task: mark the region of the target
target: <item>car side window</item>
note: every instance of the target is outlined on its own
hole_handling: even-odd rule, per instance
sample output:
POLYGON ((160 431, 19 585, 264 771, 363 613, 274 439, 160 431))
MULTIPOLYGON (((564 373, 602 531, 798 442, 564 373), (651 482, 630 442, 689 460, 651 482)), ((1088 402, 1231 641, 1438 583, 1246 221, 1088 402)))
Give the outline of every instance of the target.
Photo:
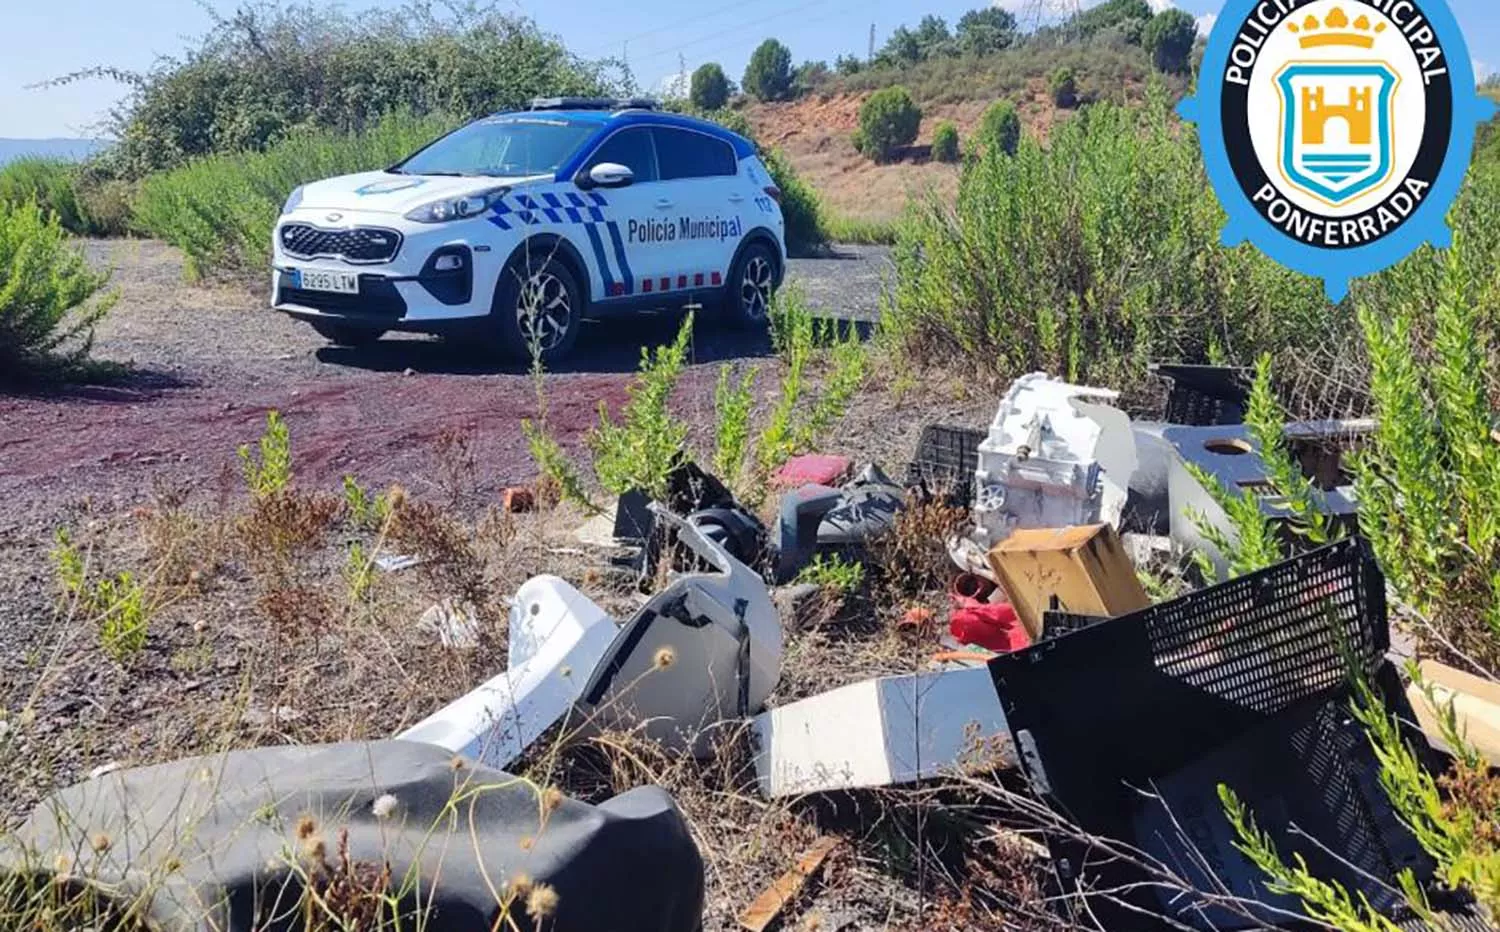
POLYGON ((621 164, 631 169, 635 183, 652 182, 659 180, 657 165, 657 155, 650 129, 643 127, 623 129, 609 137, 588 160, 587 169, 606 162, 621 164))
POLYGON ((733 148, 726 142, 705 133, 666 127, 658 127, 653 130, 656 137, 656 145, 661 177, 665 180, 727 176, 736 174, 738 166, 733 148))

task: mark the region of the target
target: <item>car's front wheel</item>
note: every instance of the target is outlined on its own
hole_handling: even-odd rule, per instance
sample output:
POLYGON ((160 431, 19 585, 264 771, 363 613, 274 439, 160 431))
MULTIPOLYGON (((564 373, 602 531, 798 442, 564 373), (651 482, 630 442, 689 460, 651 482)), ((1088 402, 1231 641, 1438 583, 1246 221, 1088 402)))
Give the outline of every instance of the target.
POLYGON ((765 243, 757 241, 746 246, 732 269, 725 298, 727 322, 740 327, 763 327, 768 320, 778 276, 777 258, 765 243))
POLYGON ((528 360, 538 358, 546 365, 561 360, 571 352, 581 326, 583 294, 575 276, 567 266, 553 257, 536 256, 519 258, 503 271, 492 310, 492 318, 504 349, 511 355, 528 360))
POLYGON ((317 333, 333 344, 345 347, 360 347, 372 344, 379 340, 385 333, 385 329, 361 327, 353 325, 322 322, 313 322, 312 326, 317 333))

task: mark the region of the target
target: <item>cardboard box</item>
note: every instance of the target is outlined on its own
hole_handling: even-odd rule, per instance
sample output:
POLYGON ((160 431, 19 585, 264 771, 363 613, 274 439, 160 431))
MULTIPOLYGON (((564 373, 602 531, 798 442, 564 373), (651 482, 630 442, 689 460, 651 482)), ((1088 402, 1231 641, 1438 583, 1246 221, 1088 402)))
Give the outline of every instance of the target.
POLYGON ((990 550, 989 563, 1034 643, 1042 634, 1042 614, 1049 609, 1052 596, 1057 596, 1060 610, 1080 614, 1114 617, 1148 607, 1150 602, 1116 532, 1109 523, 1065 528, 1018 530, 990 550))

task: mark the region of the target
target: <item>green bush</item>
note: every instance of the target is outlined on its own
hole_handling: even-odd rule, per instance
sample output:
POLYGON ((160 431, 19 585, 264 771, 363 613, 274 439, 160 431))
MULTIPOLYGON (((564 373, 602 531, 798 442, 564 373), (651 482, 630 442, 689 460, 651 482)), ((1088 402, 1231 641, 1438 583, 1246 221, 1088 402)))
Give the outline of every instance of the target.
POLYGON ((828 239, 823 220, 823 209, 817 192, 797 174, 787 157, 778 150, 762 150, 761 155, 781 196, 780 204, 785 224, 785 237, 787 250, 794 255, 809 253, 826 244, 828 239))
POLYGON ((1193 47, 1197 37, 1197 25, 1193 16, 1182 10, 1173 8, 1165 10, 1153 17, 1146 27, 1143 36, 1144 46, 1152 56, 1155 67, 1163 72, 1184 73, 1190 70, 1190 60, 1193 47))
POLYGON ((392 114, 358 135, 316 130, 294 135, 263 152, 212 156, 145 179, 135 201, 135 222, 144 232, 179 247, 186 254, 190 275, 204 275, 217 270, 264 263, 270 251, 272 230, 287 197, 299 184, 343 174, 386 167, 415 151, 455 125, 451 117, 392 114))
POLYGON ((1022 135, 1019 113, 1014 103, 1008 100, 1000 100, 990 105, 983 113, 975 140, 986 151, 1014 155, 1017 151, 1022 135))
POLYGON ((766 39, 753 52, 746 69, 742 83, 743 91, 761 101, 772 101, 785 99, 791 95, 793 80, 791 51, 776 39, 766 39))
POLYGON ((391 112, 446 113, 462 120, 525 104, 532 96, 617 93, 626 89, 625 74, 612 62, 586 62, 571 54, 556 38, 540 31, 532 20, 503 12, 493 3, 409 4, 391 10, 347 13, 330 6, 289 5, 251 0, 217 22, 196 46, 140 75, 103 67, 58 79, 64 82, 92 76, 123 78, 133 90, 108 128, 119 141, 102 159, 120 177, 137 178, 211 154, 258 150, 311 129, 358 133, 391 112))
POLYGON ((1054 127, 1049 151, 1025 138, 1012 158, 994 145, 963 176, 955 205, 929 198, 899 227, 895 299, 882 324, 899 349, 926 361, 962 359, 1002 377, 1042 369, 1095 384, 1134 384, 1146 361, 1163 358, 1192 362, 1252 357, 1262 351, 1317 345, 1319 339, 1341 339, 1353 321, 1330 310, 1318 282, 1293 274, 1248 247, 1229 250, 1218 245, 1224 217, 1208 185, 1196 145, 1183 139, 1160 90, 1145 109, 1134 111, 1101 103, 1054 127))
POLYGON ((68 241, 67 234, 55 216, 30 202, 16 206, 0 204, 0 381, 14 381, 54 374, 77 375, 87 358, 95 326, 113 303, 113 295, 101 294, 109 275, 91 269, 82 253, 68 241))
POLYGON ((950 121, 944 121, 937 126, 934 133, 932 145, 932 158, 938 162, 950 163, 958 161, 960 153, 960 143, 959 136, 956 126, 950 121))
POLYGON ((689 98, 693 106, 701 110, 710 111, 719 110, 727 104, 731 91, 730 83, 719 63, 706 63, 694 71, 691 78, 689 98))
POLYGON ((1048 80, 1049 91, 1054 102, 1058 107, 1071 108, 1077 104, 1077 88, 1076 77, 1072 68, 1064 66, 1053 71, 1048 80))
POLYGON ((921 120, 921 113, 905 87, 895 86, 880 90, 871 95, 862 103, 859 112, 858 144, 862 152, 878 163, 888 161, 898 148, 909 145, 917 138, 921 120))
POLYGON ((78 202, 75 180, 78 172, 77 164, 61 159, 41 157, 25 157, 13 161, 0 168, 0 204, 13 207, 33 201, 45 211, 55 215, 64 229, 78 235, 88 234, 87 224, 78 202))

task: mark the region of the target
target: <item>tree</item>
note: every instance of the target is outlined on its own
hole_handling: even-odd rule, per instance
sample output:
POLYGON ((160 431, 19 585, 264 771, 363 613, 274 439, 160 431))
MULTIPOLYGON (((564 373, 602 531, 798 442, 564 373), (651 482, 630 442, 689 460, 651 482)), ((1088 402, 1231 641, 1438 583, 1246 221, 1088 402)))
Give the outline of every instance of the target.
POLYGON ((957 43, 963 52, 976 55, 990 54, 1008 47, 1013 44, 1016 34, 1016 20, 1011 12, 998 6, 968 11, 958 20, 956 31, 957 43))
POLYGON ((1071 33, 1081 38, 1088 38, 1102 30, 1118 27, 1128 31, 1136 24, 1145 24, 1153 18, 1152 9, 1146 0, 1108 0, 1078 14, 1059 28, 1066 34, 1071 33))
POLYGON ((1143 37, 1145 48, 1151 54, 1156 68, 1164 72, 1185 73, 1190 70, 1190 58, 1197 35, 1197 25, 1194 17, 1182 10, 1173 8, 1156 15, 1147 25, 1143 37))
POLYGON ((717 63, 706 63, 693 72, 690 87, 690 99, 693 105, 701 110, 711 111, 721 109, 727 104, 731 91, 731 86, 721 66, 717 63))
POLYGON ((864 69, 865 63, 856 56, 842 54, 836 57, 833 67, 835 72, 842 76, 854 75, 864 69))
POLYGON ((786 46, 772 37, 764 41, 754 51, 747 66, 742 85, 745 92, 762 101, 771 101, 785 99, 791 95, 793 81, 791 52, 786 46))
POLYGON ((859 111, 860 128, 856 138, 861 151, 877 162, 887 161, 898 147, 909 145, 915 140, 920 126, 921 111, 915 104, 906 88, 898 85, 879 90, 866 99, 859 111))
POLYGON ((1021 125, 1018 111, 1014 103, 1008 100, 1000 100, 990 105, 983 114, 977 136, 977 141, 982 145, 1009 155, 1014 155, 1018 148, 1021 134, 1021 125))
POLYGON ((916 32, 902 25, 893 32, 876 57, 877 61, 892 65, 912 65, 922 60, 921 42, 916 32))
POLYGON ((945 20, 933 14, 924 15, 915 32, 921 59, 941 57, 955 51, 951 34, 945 20))
POLYGON ((960 147, 959 134, 954 124, 950 121, 944 121, 938 125, 934 132, 932 147, 932 156, 935 161, 946 163, 958 162, 960 147))
POLYGON ((798 96, 811 92, 828 80, 831 73, 826 61, 818 60, 805 62, 796 69, 793 82, 794 94, 798 96))

